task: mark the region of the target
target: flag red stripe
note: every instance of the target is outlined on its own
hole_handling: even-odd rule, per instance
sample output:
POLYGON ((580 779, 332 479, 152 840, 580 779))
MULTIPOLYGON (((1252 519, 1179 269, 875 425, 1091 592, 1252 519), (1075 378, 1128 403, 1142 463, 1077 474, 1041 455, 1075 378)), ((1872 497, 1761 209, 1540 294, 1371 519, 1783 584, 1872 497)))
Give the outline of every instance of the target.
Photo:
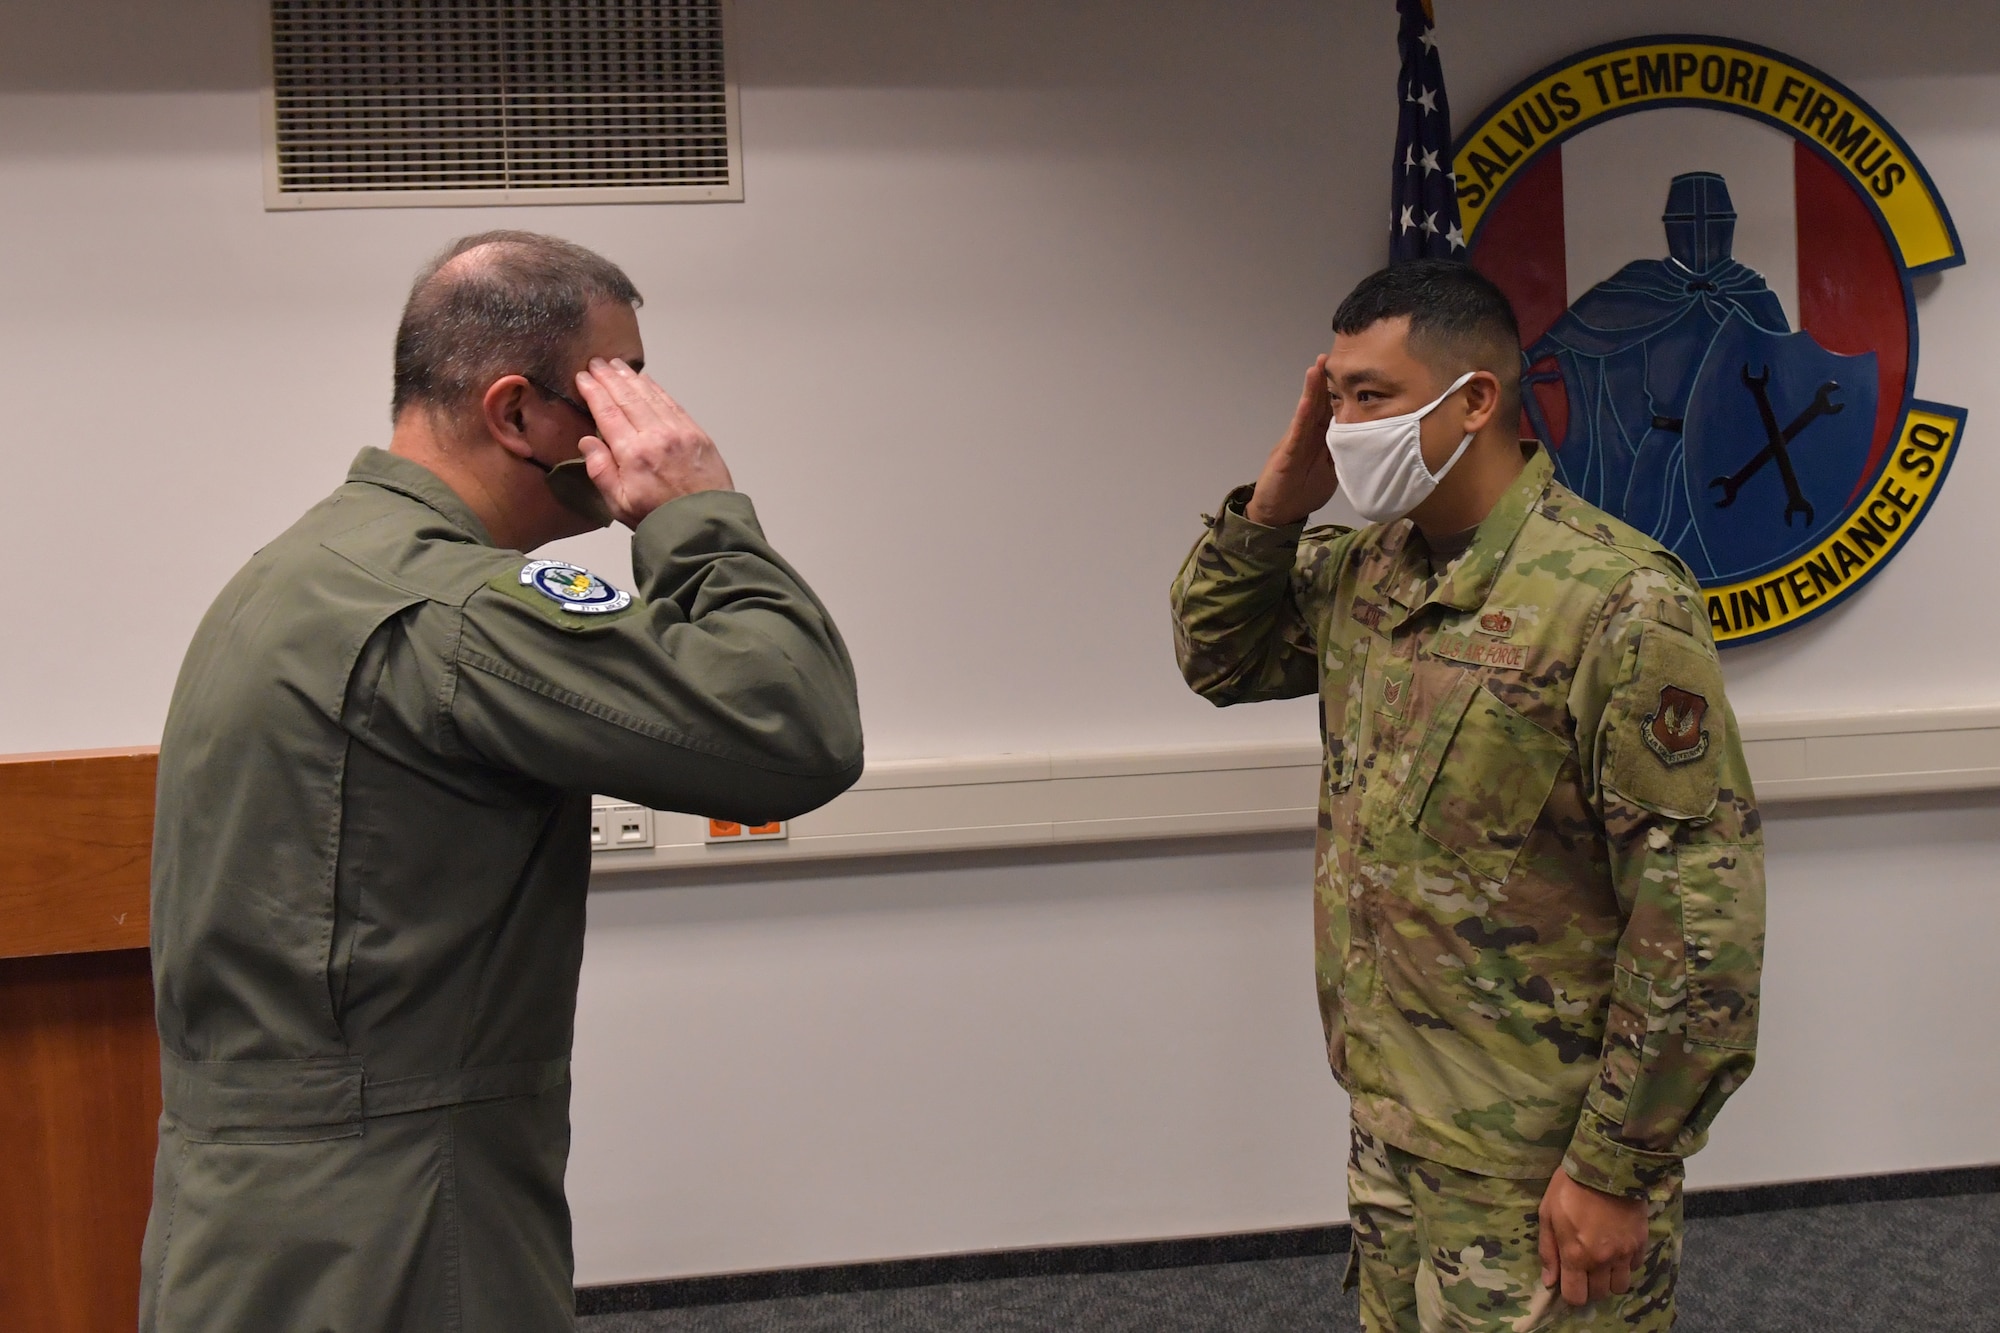
POLYGON ((1852 354, 1873 350, 1878 357, 1879 397, 1872 449, 1859 486, 1865 487, 1888 448, 1899 418, 1909 372, 1910 337, 1900 272, 1873 212, 1844 175, 1804 142, 1797 142, 1795 152, 1799 324, 1823 346, 1837 353, 1852 354))

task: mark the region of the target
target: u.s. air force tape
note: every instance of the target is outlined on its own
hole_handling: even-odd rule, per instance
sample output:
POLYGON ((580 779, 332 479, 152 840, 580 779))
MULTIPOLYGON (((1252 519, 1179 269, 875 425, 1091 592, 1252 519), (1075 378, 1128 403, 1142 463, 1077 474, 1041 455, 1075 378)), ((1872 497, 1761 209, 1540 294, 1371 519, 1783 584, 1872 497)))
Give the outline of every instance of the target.
POLYGON ((522 585, 533 588, 557 603, 564 612, 583 615, 608 613, 623 610, 633 602, 630 594, 615 587, 600 577, 576 565, 554 560, 538 560, 526 564, 518 578, 522 585))

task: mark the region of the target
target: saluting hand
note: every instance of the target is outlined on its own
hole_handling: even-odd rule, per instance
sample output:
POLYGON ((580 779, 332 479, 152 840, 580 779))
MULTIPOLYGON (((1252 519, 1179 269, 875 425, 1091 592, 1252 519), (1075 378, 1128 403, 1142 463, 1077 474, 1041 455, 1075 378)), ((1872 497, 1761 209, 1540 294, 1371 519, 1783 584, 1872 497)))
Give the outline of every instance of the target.
POLYGON ((601 433, 578 441, 589 475, 618 520, 634 528, 656 508, 680 496, 706 490, 734 490, 732 476, 710 437, 662 387, 621 360, 596 358, 575 379, 601 433))
POLYGON ((1300 522, 1331 499, 1337 487, 1337 475, 1324 439, 1333 414, 1326 378, 1326 355, 1320 355, 1308 372, 1289 430, 1271 452, 1245 509, 1245 516, 1262 525, 1277 527, 1300 522))

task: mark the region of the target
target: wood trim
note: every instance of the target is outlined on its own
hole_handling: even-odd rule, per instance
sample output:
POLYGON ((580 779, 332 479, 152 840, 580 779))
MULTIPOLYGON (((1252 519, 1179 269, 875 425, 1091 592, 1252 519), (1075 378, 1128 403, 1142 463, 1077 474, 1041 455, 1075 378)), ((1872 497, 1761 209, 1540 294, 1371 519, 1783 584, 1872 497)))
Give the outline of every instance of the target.
POLYGON ((0 1328, 58 1333, 94 1333, 135 1327, 140 1279, 140 1248, 150 1203, 157 1120, 161 1109, 158 1040, 153 1021, 151 963, 145 949, 0 960, 0 1117, 0 1328))
POLYGON ((143 948, 149 943, 149 877, 158 751, 151 748, 0 756, 0 959, 143 948))

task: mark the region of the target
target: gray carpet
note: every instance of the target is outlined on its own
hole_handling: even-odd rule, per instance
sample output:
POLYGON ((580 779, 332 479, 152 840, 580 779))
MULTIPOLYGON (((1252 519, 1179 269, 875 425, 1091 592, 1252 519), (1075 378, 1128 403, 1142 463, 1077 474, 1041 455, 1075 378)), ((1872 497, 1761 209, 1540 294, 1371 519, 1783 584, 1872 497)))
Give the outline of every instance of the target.
MULTIPOLYGON (((2000 1194, 1853 1204, 1698 1219, 1690 1223, 1680 1293, 1680 1333, 1994 1333, 2000 1329, 2000 1194)), ((1043 1330, 1088 1330, 1092 1333, 1346 1333, 1358 1329, 1351 1298, 1338 1290, 1345 1255, 1110 1274, 1022 1278, 887 1291, 837 1294, 645 1313, 610 1314, 581 1319, 581 1333, 1038 1333, 1043 1330)))

